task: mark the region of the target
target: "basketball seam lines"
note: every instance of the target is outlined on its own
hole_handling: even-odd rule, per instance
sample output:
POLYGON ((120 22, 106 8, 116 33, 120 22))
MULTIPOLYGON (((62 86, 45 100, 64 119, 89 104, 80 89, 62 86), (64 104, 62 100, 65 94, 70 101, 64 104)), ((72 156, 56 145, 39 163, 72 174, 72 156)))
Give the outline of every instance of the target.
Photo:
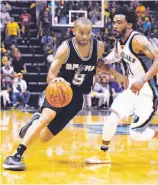
POLYGON ((61 106, 62 106, 62 101, 61 103, 60 95, 58 89, 57 83, 56 81, 56 86, 58 93, 59 98, 61 106))
MULTIPOLYGON (((68 93, 69 91, 69 90, 65 84, 63 85, 66 87, 67 91, 68 93)), ((69 92, 68 95, 69 100, 70 98, 69 92)), ((71 101, 69 103, 73 100, 71 98, 71 101)))

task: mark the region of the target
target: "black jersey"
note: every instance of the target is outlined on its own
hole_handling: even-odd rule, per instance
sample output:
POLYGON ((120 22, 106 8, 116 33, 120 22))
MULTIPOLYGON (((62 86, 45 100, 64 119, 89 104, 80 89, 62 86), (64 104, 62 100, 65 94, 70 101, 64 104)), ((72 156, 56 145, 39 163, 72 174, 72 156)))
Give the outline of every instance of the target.
POLYGON ((100 42, 93 38, 91 38, 91 46, 89 56, 86 58, 82 57, 77 50, 76 46, 75 45, 75 39, 73 36, 73 38, 66 40, 66 42, 69 48, 69 52, 66 62, 65 60, 65 64, 63 64, 58 75, 58 77, 62 77, 71 84, 72 89, 75 91, 77 91, 84 94, 88 94, 90 92, 92 84, 93 84, 93 76, 96 72, 96 65, 98 58, 98 43, 100 42))

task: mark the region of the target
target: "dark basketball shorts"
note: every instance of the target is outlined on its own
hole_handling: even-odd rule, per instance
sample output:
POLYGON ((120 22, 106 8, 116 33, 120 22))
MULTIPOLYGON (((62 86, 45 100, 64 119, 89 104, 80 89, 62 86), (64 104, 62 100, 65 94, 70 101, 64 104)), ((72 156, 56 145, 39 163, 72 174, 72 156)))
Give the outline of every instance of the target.
POLYGON ((53 135, 57 135, 69 122, 82 108, 83 104, 83 94, 73 93, 73 97, 71 102, 70 103, 70 104, 65 107, 61 108, 56 108, 52 106, 47 102, 46 97, 44 100, 43 104, 42 104, 40 112, 42 112, 43 108, 49 108, 55 111, 56 111, 56 115, 54 119, 50 122, 48 126, 47 126, 50 131, 51 131, 53 135))

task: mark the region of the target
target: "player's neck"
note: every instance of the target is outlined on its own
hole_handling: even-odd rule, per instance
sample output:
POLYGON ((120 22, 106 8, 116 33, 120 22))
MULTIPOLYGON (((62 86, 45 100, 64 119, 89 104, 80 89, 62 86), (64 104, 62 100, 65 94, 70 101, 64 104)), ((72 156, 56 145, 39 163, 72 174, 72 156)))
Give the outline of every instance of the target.
POLYGON ((133 33, 133 29, 129 29, 131 30, 127 30, 123 37, 122 36, 121 40, 124 44, 129 37, 131 33, 132 31, 133 33))

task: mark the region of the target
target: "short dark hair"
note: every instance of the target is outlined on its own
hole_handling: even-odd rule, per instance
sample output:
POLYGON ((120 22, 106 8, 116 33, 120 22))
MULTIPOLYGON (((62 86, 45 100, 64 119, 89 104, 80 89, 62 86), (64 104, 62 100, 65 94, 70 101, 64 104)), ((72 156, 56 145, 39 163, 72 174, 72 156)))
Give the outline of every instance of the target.
POLYGON ((117 8, 114 14, 114 16, 117 15, 121 14, 119 15, 125 15, 126 20, 128 23, 132 23, 132 28, 136 29, 134 28, 136 28, 137 20, 136 15, 134 11, 128 8, 126 7, 128 6, 124 6, 117 8))

